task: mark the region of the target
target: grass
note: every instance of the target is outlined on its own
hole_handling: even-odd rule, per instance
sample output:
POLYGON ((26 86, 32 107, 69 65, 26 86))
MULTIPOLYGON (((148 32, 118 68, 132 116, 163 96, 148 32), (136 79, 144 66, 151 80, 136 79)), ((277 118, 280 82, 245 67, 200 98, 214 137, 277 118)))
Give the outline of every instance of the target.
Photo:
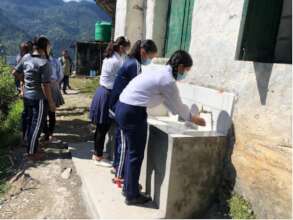
POLYGON ((86 94, 90 96, 93 96, 95 92, 95 91, 99 85, 99 78, 97 77, 92 78, 84 77, 77 77, 79 76, 70 78, 70 84, 73 89, 77 89, 81 92, 80 93, 86 94))
POLYGON ((0 181, 0 202, 1 200, 1 199, 5 193, 9 188, 7 183, 5 182, 7 181, 1 180, 0 181))
POLYGON ((14 146, 19 144, 21 139, 20 128, 21 114, 23 109, 23 105, 22 100, 17 100, 17 101, 13 103, 9 106, 9 111, 7 116, 3 119, 5 119, 0 126, 0 141, 1 145, 0 150, 0 200, 3 195, 8 189, 8 185, 6 182, 7 178, 11 175, 11 169, 10 169, 12 164, 7 155, 9 155, 9 149, 14 146))
POLYGON ((229 212, 230 217, 233 219, 254 219, 256 218, 253 212, 251 205, 241 196, 237 194, 233 194, 233 195, 229 200, 228 202, 230 211, 229 212))

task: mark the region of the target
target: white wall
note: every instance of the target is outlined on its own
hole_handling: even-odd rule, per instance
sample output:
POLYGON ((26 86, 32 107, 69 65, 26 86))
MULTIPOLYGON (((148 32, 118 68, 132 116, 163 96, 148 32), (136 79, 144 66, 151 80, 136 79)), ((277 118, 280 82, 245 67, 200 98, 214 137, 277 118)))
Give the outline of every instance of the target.
POLYGON ((119 37, 120 36, 125 36, 131 41, 132 45, 138 40, 143 38, 144 36, 144 28, 145 30, 144 23, 145 18, 144 16, 144 12, 145 8, 144 7, 144 1, 142 0, 117 0, 116 17, 115 38, 119 37))
POLYGON ((115 29, 115 39, 120 36, 125 36, 126 34, 126 25, 127 9, 127 5, 128 1, 124 0, 117 0, 116 9, 115 29))

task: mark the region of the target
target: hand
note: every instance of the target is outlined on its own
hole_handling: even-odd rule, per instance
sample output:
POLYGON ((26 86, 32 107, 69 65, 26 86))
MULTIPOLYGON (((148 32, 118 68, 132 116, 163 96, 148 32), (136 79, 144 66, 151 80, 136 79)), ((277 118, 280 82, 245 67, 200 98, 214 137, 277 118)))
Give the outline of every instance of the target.
POLYGON ((55 112, 56 110, 56 106, 54 102, 52 101, 50 102, 49 103, 49 108, 51 112, 55 112))
POLYGON ((202 126, 206 126, 206 124, 205 120, 197 115, 193 115, 192 118, 192 122, 197 125, 202 126))

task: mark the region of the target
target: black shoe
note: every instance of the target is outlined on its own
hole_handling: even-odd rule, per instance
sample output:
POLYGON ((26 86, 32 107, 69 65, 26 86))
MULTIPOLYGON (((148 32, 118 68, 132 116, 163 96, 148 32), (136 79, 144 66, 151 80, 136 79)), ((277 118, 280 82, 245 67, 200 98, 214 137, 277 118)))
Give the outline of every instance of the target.
MULTIPOLYGON (((124 189, 122 189, 122 193, 121 191, 122 196, 126 197, 126 193, 124 189)), ((139 190, 141 194, 142 189, 142 185, 140 183, 139 186, 139 190)))
POLYGON ((152 200, 151 199, 149 196, 148 196, 141 194, 136 198, 132 199, 129 199, 131 200, 125 199, 126 206, 127 205, 142 205, 152 200))

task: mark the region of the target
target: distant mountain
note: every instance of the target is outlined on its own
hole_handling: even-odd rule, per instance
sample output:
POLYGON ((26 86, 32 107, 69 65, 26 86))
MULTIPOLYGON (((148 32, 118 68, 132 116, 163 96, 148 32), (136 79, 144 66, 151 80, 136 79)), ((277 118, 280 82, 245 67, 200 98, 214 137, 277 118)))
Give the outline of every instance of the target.
POLYGON ((85 41, 94 39, 94 30, 96 21, 102 20, 111 21, 111 18, 97 5, 86 1, 76 2, 68 2, 66 3, 61 0, 0 0, 0 40, 5 46, 7 50, 7 54, 11 55, 17 53, 17 48, 20 42, 24 40, 28 40, 40 34, 47 36, 51 40, 54 47, 54 53, 59 55, 61 49, 70 47, 76 40, 85 41))
POLYGON ((19 40, 28 39, 31 37, 23 30, 22 30, 14 24, 6 17, 4 15, 2 10, 0 8, 0 31, 1 29, 0 36, 0 41, 4 46, 5 50, 9 52, 12 51, 17 51, 18 49, 18 43, 15 42, 15 39, 21 39, 19 40))

